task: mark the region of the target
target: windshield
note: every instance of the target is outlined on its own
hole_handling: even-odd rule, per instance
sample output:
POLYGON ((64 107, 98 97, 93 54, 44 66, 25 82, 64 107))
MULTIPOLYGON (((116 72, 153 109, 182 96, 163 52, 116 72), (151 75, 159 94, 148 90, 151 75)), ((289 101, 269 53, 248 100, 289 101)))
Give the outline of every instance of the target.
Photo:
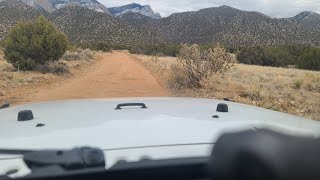
MULTIPOLYGON (((320 133, 320 34, 320 4, 318 0, 293 0, 289 1, 265 0, 248 1, 168 0, 135 0, 0 0, 0 149, 25 150, 69 149, 88 146, 100 149, 110 156, 113 164, 122 159, 134 161, 147 157, 153 159, 207 157, 216 140, 224 133, 262 127, 266 127, 295 135, 316 136, 320 133)), ((0 153, 0 160, 13 156, 0 153)))

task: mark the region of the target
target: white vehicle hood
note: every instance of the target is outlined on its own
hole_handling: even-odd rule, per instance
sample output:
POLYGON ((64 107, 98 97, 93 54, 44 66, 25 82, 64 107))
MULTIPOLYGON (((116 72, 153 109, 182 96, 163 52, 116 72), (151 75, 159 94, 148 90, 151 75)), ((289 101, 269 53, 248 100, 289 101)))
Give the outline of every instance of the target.
MULTIPOLYGON (((138 159, 145 156, 153 158, 173 158, 199 156, 205 156, 209 155, 212 145, 220 135, 224 133, 266 127, 285 133, 314 137, 318 137, 320 133, 320 123, 318 122, 277 112, 235 103, 210 99, 178 98, 129 98, 124 99, 103 99, 60 101, 23 105, 0 110, 0 148, 41 150, 46 149, 68 149, 81 146, 88 146, 101 148, 105 151, 109 166, 121 159, 138 159), (31 110, 34 115, 34 120, 22 122, 17 121, 18 112, 22 110, 31 110), (133 103, 145 103, 148 108, 131 107, 115 110, 116 106, 121 103, 133 103), (229 113, 221 113, 216 111, 218 103, 226 103, 229 107, 229 113), (45 125, 42 127, 35 127, 40 123, 45 125), (216 114, 220 118, 212 118, 216 114)), ((0 164, 12 162, 19 156, 7 155, 0 155, 0 164)), ((0 168, 0 174, 6 170, 0 168)))

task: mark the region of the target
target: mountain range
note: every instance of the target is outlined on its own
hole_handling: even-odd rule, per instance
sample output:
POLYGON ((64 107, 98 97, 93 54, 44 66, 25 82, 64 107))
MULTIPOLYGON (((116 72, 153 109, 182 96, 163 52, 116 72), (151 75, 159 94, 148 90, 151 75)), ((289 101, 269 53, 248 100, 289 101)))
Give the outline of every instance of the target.
POLYGON ((244 11, 227 6, 215 7, 192 12, 175 13, 168 17, 161 18, 159 14, 153 12, 150 6, 142 6, 138 4, 131 4, 124 6, 111 8, 107 8, 95 0, 0 0, 0 40, 4 39, 9 29, 19 20, 28 20, 33 19, 40 15, 44 15, 56 25, 61 30, 66 33, 71 41, 76 42, 101 42, 114 45, 154 44, 166 42, 169 43, 198 43, 205 44, 213 42, 220 42, 231 46, 258 45, 269 46, 287 44, 300 44, 318 46, 320 45, 320 15, 313 12, 303 12, 291 18, 273 18, 258 12, 244 11))
POLYGON ((162 18, 160 17, 162 16, 158 13, 154 13, 150 5, 147 5, 143 6, 139 4, 134 3, 123 6, 110 8, 109 9, 112 14, 112 15, 116 17, 121 16, 127 13, 136 13, 153 18, 158 19, 162 18))
MULTIPOLYGON (((17 0, 38 10, 41 10, 45 12, 51 13, 56 10, 58 10, 65 7, 78 6, 84 7, 99 12, 105 13, 112 16, 117 17, 129 12, 138 13, 153 18, 157 18, 157 19, 161 18, 160 14, 153 11, 150 5, 147 5, 143 6, 139 4, 134 3, 122 6, 116 7, 108 8, 96 0, 17 0)), ((0 2, 3 1, 5 0, 0 0, 0 2)))

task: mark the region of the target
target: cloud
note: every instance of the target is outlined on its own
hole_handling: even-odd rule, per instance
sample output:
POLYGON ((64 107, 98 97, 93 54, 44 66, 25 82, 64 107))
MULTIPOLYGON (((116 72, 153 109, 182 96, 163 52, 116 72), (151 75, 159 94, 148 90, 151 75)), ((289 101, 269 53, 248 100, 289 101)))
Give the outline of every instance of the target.
POLYGON ((258 11, 262 13, 266 14, 272 17, 291 17, 303 11, 312 11, 320 13, 320 0, 101 0, 99 1, 108 7, 118 6, 127 4, 135 2, 144 5, 150 4, 155 12, 159 12, 163 16, 168 16, 172 14, 172 13, 188 11, 195 11, 204 8, 213 7, 217 7, 222 5, 226 5, 234 7, 243 10, 254 11, 258 11))

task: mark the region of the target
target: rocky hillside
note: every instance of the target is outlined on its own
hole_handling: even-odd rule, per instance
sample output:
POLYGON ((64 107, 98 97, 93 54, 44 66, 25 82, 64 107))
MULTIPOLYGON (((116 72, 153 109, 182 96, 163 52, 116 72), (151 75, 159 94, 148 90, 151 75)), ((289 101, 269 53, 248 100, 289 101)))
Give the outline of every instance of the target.
POLYGON ((54 22, 57 27, 67 34, 71 41, 76 42, 101 42, 106 43, 112 45, 131 45, 136 44, 157 43, 163 41, 155 32, 149 31, 146 29, 138 28, 131 25, 118 19, 112 17, 108 15, 91 10, 81 7, 77 6, 75 7, 71 7, 63 8, 53 12, 50 17, 50 20, 54 22))
POLYGON ((139 4, 134 3, 123 6, 110 8, 109 9, 112 15, 116 17, 121 16, 127 13, 136 13, 153 18, 158 19, 162 18, 161 17, 159 13, 155 13, 152 9, 150 5, 147 5, 143 6, 139 4))
MULTIPOLYGON (((71 6, 80 6, 97 11, 98 12, 103 12, 107 14, 111 15, 111 14, 108 9, 104 5, 100 3, 96 0, 16 0, 22 2, 27 5, 32 7, 37 10, 43 12, 51 13, 55 10, 57 10, 64 7, 71 6)), ((9 0, 0 0, 0 2, 3 1, 11 1, 9 0)))
POLYGON ((41 13, 30 6, 26 5, 23 3, 19 1, 15 0, 10 0, 8 1, 4 1, 0 2, 0 41, 4 39, 8 32, 8 30, 18 22, 18 20, 29 20, 34 19, 41 14, 41 13))
POLYGON ((52 5, 49 1, 50 0, 19 0, 21 1, 28 5, 33 7, 37 9, 38 10, 43 10, 50 13, 54 11, 54 7, 52 5))
POLYGON ((306 11, 301 13, 300 12, 297 16, 290 18, 290 19, 304 26, 306 26, 320 28, 320 15, 314 12, 306 11))
MULTIPOLYGON (((50 0, 13 0, 15 1, 19 1, 29 6, 30 6, 39 11, 45 12, 49 12, 50 13, 54 11, 54 9, 52 5, 49 1, 50 0)), ((0 0, 0 2, 4 1, 8 1, 6 0, 0 0)))
POLYGON ((139 13, 128 12, 118 17, 118 19, 120 19, 125 22, 132 25, 140 28, 144 28, 149 29, 157 32, 159 27, 157 27, 161 21, 161 19, 158 19, 152 18, 148 16, 143 15, 139 13))
POLYGON ((67 6, 80 6, 88 8, 94 10, 98 12, 103 12, 108 14, 111 15, 109 11, 104 5, 100 3, 96 0, 49 0, 52 5, 56 11, 57 10, 67 6))
MULTIPOLYGON (((57 10, 50 14, 45 14, 45 16, 51 20, 58 28, 65 32, 71 41, 76 42, 101 42, 113 45, 126 45, 141 44, 162 42, 164 38, 161 38, 155 33, 142 28, 137 28, 119 19, 110 16, 104 13, 100 13, 80 6, 68 6, 57 10)), ((31 20, 43 14, 30 6, 23 3, 17 0, 9 0, 0 2, 0 41, 4 39, 7 34, 9 29, 13 26, 20 20, 31 20)))

